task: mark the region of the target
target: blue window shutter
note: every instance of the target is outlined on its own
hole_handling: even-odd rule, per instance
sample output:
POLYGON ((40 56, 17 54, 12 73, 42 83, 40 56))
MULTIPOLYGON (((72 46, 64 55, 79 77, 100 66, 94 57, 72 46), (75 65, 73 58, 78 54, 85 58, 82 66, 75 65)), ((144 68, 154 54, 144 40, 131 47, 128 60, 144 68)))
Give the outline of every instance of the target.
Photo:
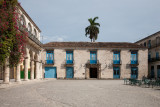
POLYGON ((92 64, 96 64, 97 62, 97 52, 95 51, 90 51, 90 63, 92 64))
POLYGON ((68 64, 72 64, 73 62, 73 51, 66 51, 66 63, 68 64))
POLYGON ((113 54, 113 63, 116 64, 120 64, 120 52, 115 51, 113 54))
POLYGON ((54 56, 53 51, 46 51, 46 58, 47 64, 53 64, 54 58, 54 56))
POLYGON ((138 60, 138 57, 137 52, 131 52, 131 64, 137 64, 138 60))
POLYGON ((156 52, 156 59, 159 59, 159 52, 156 52))

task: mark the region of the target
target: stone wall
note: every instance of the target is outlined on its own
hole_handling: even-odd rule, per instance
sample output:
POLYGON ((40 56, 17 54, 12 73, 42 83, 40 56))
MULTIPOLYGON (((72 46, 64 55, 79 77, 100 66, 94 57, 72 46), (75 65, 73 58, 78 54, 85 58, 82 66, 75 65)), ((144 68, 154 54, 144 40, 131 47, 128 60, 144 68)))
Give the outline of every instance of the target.
MULTIPOLYGON (((88 49, 74 49, 73 51, 74 63, 73 68, 74 66, 74 78, 77 79, 85 79, 89 74, 88 75, 89 70, 86 66, 87 61, 90 60, 90 50, 88 49)), ((98 49, 97 52, 97 61, 98 59, 101 65, 99 73, 101 79, 113 79, 113 53, 112 49, 98 49)), ((64 66, 66 58, 66 50, 64 49, 54 49, 54 58, 55 64, 53 65, 45 65, 48 66, 52 66, 57 68, 57 78, 65 78, 66 76, 66 67, 64 66)), ((131 51, 128 49, 121 49, 120 54, 121 58, 120 73, 120 79, 126 78, 130 78, 131 74, 130 60, 131 58, 131 51)), ((138 59, 139 65, 137 66, 138 68, 138 79, 140 79, 144 76, 147 76, 148 74, 148 49, 138 50, 138 59)), ((44 51, 42 56, 46 57, 45 51, 44 51)), ((43 60, 45 59, 44 57, 43 60)))

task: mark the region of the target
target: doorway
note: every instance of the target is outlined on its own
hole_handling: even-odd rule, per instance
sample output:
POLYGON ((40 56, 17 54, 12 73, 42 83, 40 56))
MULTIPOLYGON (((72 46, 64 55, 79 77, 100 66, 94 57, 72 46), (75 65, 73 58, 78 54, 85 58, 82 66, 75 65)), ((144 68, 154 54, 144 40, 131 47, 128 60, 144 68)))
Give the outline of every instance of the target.
POLYGON ((98 78, 98 75, 97 68, 90 68, 90 78, 98 78))
POLYGON ((154 78, 154 66, 151 66, 151 78, 154 78))

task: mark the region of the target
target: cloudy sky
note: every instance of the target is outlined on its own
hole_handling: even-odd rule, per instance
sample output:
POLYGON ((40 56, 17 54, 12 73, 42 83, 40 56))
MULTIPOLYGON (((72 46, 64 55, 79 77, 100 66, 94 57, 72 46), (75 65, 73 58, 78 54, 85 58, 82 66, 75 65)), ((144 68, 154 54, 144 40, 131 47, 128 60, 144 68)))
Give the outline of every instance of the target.
POLYGON ((96 21, 101 24, 100 33, 98 37, 97 42, 134 42, 145 37, 150 35, 160 30, 160 0, 19 0, 22 6, 42 31, 41 36, 43 36, 43 43, 54 41, 90 41, 89 37, 85 37, 85 27, 89 26, 88 18, 92 18, 98 15, 99 19, 96 21))

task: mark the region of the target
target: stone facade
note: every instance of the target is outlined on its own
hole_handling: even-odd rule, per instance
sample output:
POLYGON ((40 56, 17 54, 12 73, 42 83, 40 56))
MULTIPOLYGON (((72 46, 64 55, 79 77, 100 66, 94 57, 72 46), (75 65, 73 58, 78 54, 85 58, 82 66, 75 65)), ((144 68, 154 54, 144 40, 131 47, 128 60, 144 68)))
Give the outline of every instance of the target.
MULTIPOLYGON (((114 65, 113 64, 113 51, 115 50, 119 50, 120 52, 120 56, 121 64, 117 66, 120 67, 120 79, 127 78, 131 78, 131 64, 130 66, 131 58, 131 52, 132 50, 136 50, 138 53, 138 65, 135 66, 138 68, 138 79, 140 79, 144 76, 147 77, 148 75, 148 59, 147 61, 148 53, 148 49, 146 48, 141 47, 135 48, 130 49, 130 48, 107 48, 103 47, 97 48, 99 47, 94 48, 80 47, 76 47, 72 46, 68 47, 62 46, 61 47, 54 45, 56 46, 50 45, 44 45, 44 49, 42 56, 44 56, 43 59, 44 62, 46 59, 46 51, 48 50, 52 50, 54 53, 54 64, 45 64, 44 68, 47 67, 56 67, 57 71, 57 78, 60 78, 65 79, 66 77, 66 67, 67 67, 65 63, 66 59, 66 51, 69 50, 73 51, 73 58, 74 62, 73 65, 68 65, 74 68, 74 74, 73 78, 76 79, 90 79, 90 68, 97 68, 97 73, 98 71, 97 78, 100 79, 113 79, 113 66, 116 66, 114 65), (90 59, 90 51, 91 51, 94 50, 97 52, 97 57, 98 63, 96 64, 89 64, 88 62, 90 59)), ((85 41, 84 43, 81 44, 85 44, 85 41)), ((64 42, 60 43, 63 44, 63 43, 64 42)))
POLYGON ((149 78, 160 78, 160 75, 158 75, 158 72, 160 72, 160 59, 159 55, 160 51, 160 32, 157 32, 143 39, 136 42, 138 44, 142 46, 146 46, 148 49, 148 59, 147 57, 148 61, 148 64, 149 78))

